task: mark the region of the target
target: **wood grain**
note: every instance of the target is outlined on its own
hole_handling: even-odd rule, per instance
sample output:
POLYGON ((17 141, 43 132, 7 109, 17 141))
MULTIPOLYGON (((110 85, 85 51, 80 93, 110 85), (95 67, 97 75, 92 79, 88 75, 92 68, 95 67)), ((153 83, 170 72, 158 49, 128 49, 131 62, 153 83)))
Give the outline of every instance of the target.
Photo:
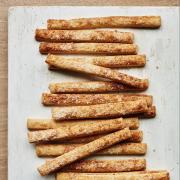
POLYGON ((118 0, 111 0, 113 1, 103 0, 99 1, 93 0, 73 0, 75 1, 69 0, 68 2, 65 0, 53 0, 55 1, 47 0, 32 0, 28 1, 20 0, 1 0, 0 3, 0 50, 1 48, 0 55, 1 58, 0 63, 0 83, 1 81, 0 90, 1 94, 0 99, 0 150, 0 180, 6 180, 7 178, 7 83, 8 77, 7 79, 8 70, 7 63, 8 65, 7 52, 7 44, 8 46, 7 39, 8 34, 7 30, 8 8, 11 6, 29 6, 27 5, 34 6, 39 5, 43 6, 54 5, 94 5, 98 6, 101 5, 128 6, 139 5, 144 6, 142 5, 149 6, 176 6, 180 5, 179 0, 170 0, 172 1, 164 0, 135 0, 137 1, 131 0, 122 1, 118 0))

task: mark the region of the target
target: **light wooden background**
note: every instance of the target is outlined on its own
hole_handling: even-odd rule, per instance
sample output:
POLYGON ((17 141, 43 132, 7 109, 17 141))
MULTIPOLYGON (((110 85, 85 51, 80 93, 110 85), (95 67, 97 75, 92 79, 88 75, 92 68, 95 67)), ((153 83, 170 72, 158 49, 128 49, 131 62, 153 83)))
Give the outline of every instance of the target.
POLYGON ((7 78, 8 70, 8 66, 7 49, 8 41, 7 43, 8 33, 8 29, 7 25, 8 17, 8 8, 11 6, 35 6, 42 5, 40 6, 55 5, 102 5, 133 6, 137 5, 156 6, 178 6, 179 4, 179 0, 135 0, 137 1, 131 0, 127 0, 123 1, 119 0, 110 0, 112 1, 107 0, 103 0, 99 1, 95 0, 69 0, 68 2, 65 0, 54 0, 53 2, 50 0, 28 0, 30 1, 22 0, 0 0, 0 180, 6 180, 7 178, 7 152, 8 154, 7 145, 7 93, 8 89, 7 85, 8 77, 7 78))

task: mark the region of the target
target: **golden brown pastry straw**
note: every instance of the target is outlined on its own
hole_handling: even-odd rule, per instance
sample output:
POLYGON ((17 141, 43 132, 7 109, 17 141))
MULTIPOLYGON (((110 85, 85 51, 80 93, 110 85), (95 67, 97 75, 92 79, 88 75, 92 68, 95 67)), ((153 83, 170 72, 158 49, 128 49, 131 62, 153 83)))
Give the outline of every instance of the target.
POLYGON ((64 168, 62 171, 75 172, 94 173, 99 173, 122 172, 127 172, 132 171, 145 170, 146 168, 146 160, 144 159, 128 159, 124 160, 82 160, 82 161, 71 164, 64 168))
POLYGON ((158 180, 168 180, 170 179, 169 174, 167 171, 163 170, 158 170, 160 171, 137 171, 129 172, 111 173, 84 173, 66 172, 61 172, 57 173, 56 180, 81 180, 79 179, 86 180, 102 180, 100 179, 107 180, 116 180, 114 179, 121 180, 158 180))
POLYGON ((114 103, 100 104, 96 105, 82 106, 59 107, 56 107, 52 108, 52 118, 55 120, 61 120, 78 119, 103 118, 110 118, 121 117, 125 115, 135 114, 140 113, 146 112, 148 109, 146 100, 138 100, 134 101, 130 101, 114 103))
MULTIPOLYGON (((146 153, 147 149, 147 144, 143 143, 119 143, 121 144, 113 145, 113 146, 106 149, 100 151, 95 154, 99 155, 143 155, 146 153)), ((37 156, 42 157, 46 157, 59 156, 72 150, 85 144, 37 144, 36 147, 36 152, 37 156)))
POLYGON ((115 132, 100 138, 96 140, 82 146, 78 147, 71 151, 55 158, 51 160, 50 160, 38 168, 39 173, 43 176, 47 175, 55 171, 60 169, 69 164, 73 162, 81 159, 101 150, 109 147, 113 145, 131 137, 130 129, 126 128, 125 129, 115 132))
POLYGON ((152 106, 152 96, 148 95, 140 94, 57 94, 43 93, 42 96, 42 103, 47 106, 69 106, 88 105, 102 104, 109 103, 120 102, 129 101, 140 100, 142 99, 147 101, 147 105, 150 106, 152 106))
MULTIPOLYGON (((111 122, 112 122, 116 119, 101 119, 89 120, 84 120, 66 121, 55 121, 51 119, 42 119, 28 118, 27 123, 27 128, 30 130, 39 130, 52 129, 64 127, 78 126, 82 126, 83 127, 85 125, 91 126, 93 124, 99 123, 103 123, 108 121, 111 122)), ((134 117, 130 118, 123 118, 124 123, 126 123, 129 128, 132 129, 138 129, 139 127, 139 122, 137 117, 134 117)), ((115 118, 118 119, 122 119, 120 118, 115 118)))
POLYGON ((41 42, 39 48, 40 53, 45 54, 51 53, 52 54, 85 54, 112 55, 136 55, 138 50, 137 45, 133 44, 129 44, 113 43, 55 43, 41 42))
MULTIPOLYGON (((50 59, 55 59, 60 60, 58 59, 65 61, 72 60, 86 63, 90 63, 96 65, 109 68, 123 68, 140 67, 144 67, 146 62, 146 56, 144 55, 128 55, 110 56, 93 56, 75 57, 69 57, 61 55, 56 55, 50 54, 47 56, 47 60, 50 59)), ((50 65, 49 68, 51 70, 57 70, 59 69, 55 67, 50 65)))
POLYGON ((42 142, 46 142, 58 140, 66 140, 75 138, 80 137, 85 137, 90 135, 94 135, 108 133, 116 131, 123 128, 131 126, 131 123, 125 123, 127 122, 120 118, 118 119, 100 122, 102 121, 100 121, 95 124, 95 123, 90 124, 92 125, 87 124, 81 125, 78 124, 73 126, 67 127, 62 127, 55 129, 44 130, 38 131, 29 132, 28 135, 29 142, 34 143, 42 142))
POLYGON ((50 19, 47 21, 48 25, 48 29, 64 29, 68 30, 75 29, 86 29, 105 28, 154 28, 159 28, 161 24, 161 20, 160 16, 111 16, 107 17, 103 17, 83 18, 67 20, 64 20, 50 19))
POLYGON ((134 36, 133 33, 127 32, 123 32, 108 30, 64 30, 54 30, 40 29, 36 29, 35 36, 35 37, 37 41, 56 42, 93 42, 98 43, 96 42, 107 43, 114 43, 112 42, 119 43, 125 43, 130 44, 128 43, 133 43, 134 36))
POLYGON ((86 81, 82 82, 69 82, 55 83, 51 83, 49 86, 50 92, 53 93, 98 93, 115 92, 119 92, 136 91, 142 91, 146 90, 148 86, 141 87, 135 88, 121 84, 110 81, 86 81))

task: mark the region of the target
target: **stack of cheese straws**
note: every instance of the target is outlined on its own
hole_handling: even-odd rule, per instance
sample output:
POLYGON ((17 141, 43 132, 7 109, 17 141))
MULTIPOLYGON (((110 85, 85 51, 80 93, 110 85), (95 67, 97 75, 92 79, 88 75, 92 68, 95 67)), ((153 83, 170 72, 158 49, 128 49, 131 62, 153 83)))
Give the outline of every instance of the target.
POLYGON ((85 157, 96 155, 110 156, 115 155, 142 155, 146 154, 148 144, 142 143, 143 133, 139 128, 139 118, 153 118, 157 112, 153 104, 153 99, 151 95, 141 94, 136 93, 148 89, 148 80, 135 77, 122 73, 112 68, 121 68, 144 67, 146 60, 146 55, 137 55, 137 45, 133 44, 134 40, 134 35, 129 32, 120 32, 116 30, 82 30, 84 29, 107 28, 159 28, 161 24, 160 16, 139 16, 137 17, 118 16, 113 17, 86 18, 67 20, 48 20, 48 29, 37 29, 35 36, 36 40, 41 41, 39 52, 43 54, 48 54, 46 61, 50 70, 65 70, 88 74, 98 77, 104 78, 107 80, 76 82, 54 83, 49 84, 50 93, 42 93, 42 103, 46 106, 56 106, 52 108, 52 119, 28 119, 28 129, 32 131, 28 132, 29 143, 36 143, 36 152, 39 157, 54 157, 38 168, 39 173, 43 176, 57 172, 57 180, 69 179, 77 180, 81 179, 90 180, 108 179, 129 180, 148 180, 152 179, 157 180, 166 180, 170 178, 168 172, 163 170, 153 171, 146 170, 146 161, 142 158, 136 158, 116 160, 86 160, 85 157), (67 56, 64 54, 77 54, 80 56, 67 56))

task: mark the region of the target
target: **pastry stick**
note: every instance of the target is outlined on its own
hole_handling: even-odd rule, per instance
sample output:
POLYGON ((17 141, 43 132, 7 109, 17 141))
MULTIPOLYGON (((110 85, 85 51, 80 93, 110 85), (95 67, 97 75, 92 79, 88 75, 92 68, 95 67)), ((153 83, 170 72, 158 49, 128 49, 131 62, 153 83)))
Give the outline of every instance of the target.
POLYGON ((82 161, 71 164, 64 168, 62 171, 75 172, 94 173, 105 173, 116 172, 125 172, 132 171, 145 170, 146 168, 146 160, 144 159, 129 159, 125 160, 82 160, 82 161))
POLYGON ((96 105, 82 106, 59 107, 56 107, 52 108, 52 117, 54 120, 58 120, 81 119, 102 118, 110 118, 121 117, 125 115, 135 114, 140 113, 146 112, 147 110, 148 109, 146 100, 137 100, 135 101, 130 101, 114 103, 100 104, 96 105))
POLYGON ((115 132, 100 138, 96 140, 82 146, 78 147, 71 151, 55 158, 51 160, 50 160, 38 168, 39 173, 43 176, 47 175, 57 170, 59 170, 63 168, 65 166, 71 163, 86 157, 91 155, 92 154, 101 150, 109 147, 113 145, 131 137, 130 129, 126 128, 125 129, 115 132))
MULTIPOLYGON (((95 154, 97 155, 143 155, 146 153, 147 149, 147 144, 143 143, 119 143, 121 144, 113 145, 113 146, 106 149, 100 151, 95 154)), ((46 157, 59 156, 72 150, 85 144, 39 144, 37 145, 36 146, 36 152, 37 156, 42 157, 46 157)))
POLYGON ((137 45, 133 44, 129 44, 113 43, 53 43, 41 42, 39 48, 40 53, 43 54, 49 54, 47 53, 56 54, 98 54, 111 55, 109 54, 116 55, 133 55, 137 54, 137 45))
POLYGON ((67 20, 64 20, 50 19, 47 21, 48 25, 48 29, 64 29, 68 30, 75 29, 86 29, 105 28, 154 28, 159 28, 161 24, 161 20, 160 16, 111 16, 107 17, 103 17, 83 18, 67 20))
MULTIPOLYGON (((63 139, 58 136, 50 137, 50 135, 46 133, 48 132, 48 133, 50 132, 52 136, 52 132, 50 131, 44 131, 43 134, 45 136, 42 141, 42 137, 36 138, 34 136, 32 140, 32 136, 38 135, 36 136, 42 136, 42 132, 38 131, 34 131, 33 133, 29 132, 28 134, 29 138, 29 141, 31 141, 31 143, 51 143, 51 142, 56 144, 58 143, 71 144, 88 143, 104 136, 108 135, 108 133, 104 134, 103 132, 99 131, 97 135, 93 135, 81 137, 76 137, 78 136, 73 137, 63 138, 63 139), (50 138, 45 140, 45 138, 48 138, 48 137, 50 138)), ((125 140, 125 142, 129 142, 138 143, 142 142, 143 138, 143 131, 139 130, 131 130, 131 137, 125 140)), ((60 133, 60 130, 59 131, 60 133)))
POLYGON ((83 82, 71 82, 53 83, 49 84, 49 89, 51 93, 57 93, 55 94, 62 93, 98 93, 115 92, 120 92, 137 91, 143 91, 147 89, 147 87, 135 88, 127 86, 126 85, 113 82, 107 81, 85 81, 83 82))
MULTIPOLYGON (((104 67, 113 68, 122 68, 139 67, 144 67, 146 62, 146 56, 144 55, 128 55, 110 56, 93 56, 75 57, 69 57, 61 55, 54 55, 50 54, 47 56, 47 60, 50 59, 59 59, 65 61, 72 60, 82 62, 89 63, 100 66, 104 67)), ((53 66, 49 66, 49 69, 52 70, 57 70, 57 68, 53 66)))
MULTIPOLYGON (((104 120, 100 119, 102 120, 93 119, 95 120, 84 120, 66 121, 55 121, 52 119, 42 119, 28 118, 27 124, 27 128, 30 130, 39 130, 52 129, 60 127, 64 127, 71 126, 79 124, 80 125, 96 123, 99 121, 103 122, 104 120)), ((156 110, 155 106, 151 106, 153 107, 148 107, 148 108, 147 112, 143 113, 137 114, 138 117, 139 115, 139 118, 152 118, 156 116, 156 110)), ((138 118, 135 117, 131 117, 127 118, 127 117, 122 119, 127 120, 126 123, 129 122, 131 125, 131 129, 137 129, 139 126, 138 118)), ((105 121, 109 120, 111 119, 107 119, 105 121)), ((136 115, 132 115, 135 116, 137 116, 136 115)), ((131 114, 130 116, 132 116, 131 114)))
POLYGON ((161 171, 137 171, 129 172, 111 173, 84 173, 66 172, 61 172, 57 173, 56 178, 56 180, 93 180, 115 180, 168 180, 170 179, 169 174, 168 172, 164 170, 159 170, 161 171))
POLYGON ((140 79, 126 74, 120 73, 120 72, 116 70, 112 70, 112 69, 99 66, 87 63, 79 62, 72 60, 67 61, 54 59, 49 59, 45 62, 56 67, 60 69, 63 69, 78 72, 94 75, 100 77, 106 78, 111 80, 117 82, 133 87, 138 88, 147 88, 148 86, 148 80, 146 79, 140 79))
MULTIPOLYGON (((27 123, 27 128, 30 130, 39 130, 52 129, 64 127, 79 126, 91 126, 92 124, 101 123, 106 123, 108 121, 110 123, 115 121, 113 120, 120 120, 121 122, 121 118, 111 119, 104 119, 88 120, 90 119, 86 120, 66 121, 55 121, 52 119, 36 119, 28 118, 27 123)), ((130 118, 123 118, 123 123, 124 123, 131 129, 138 129, 139 127, 139 122, 138 118, 134 117, 130 118)))
POLYGON ((86 105, 101 104, 118 102, 131 101, 137 100, 141 100, 142 99, 147 101, 147 105, 150 106, 152 106, 152 96, 148 95, 140 94, 55 94, 43 93, 42 96, 42 104, 46 105, 47 106, 71 106, 86 105))
POLYGON ((34 143, 42 142, 46 142, 58 140, 65 140, 72 139, 78 137, 85 137, 90 135, 94 135, 108 133, 116 131, 123 128, 131 126, 131 124, 125 122, 123 119, 120 118, 118 119, 108 121, 93 123, 90 126, 89 124, 79 125, 78 124, 73 126, 67 127, 62 127, 55 129, 44 130, 38 131, 29 132, 28 134, 29 142, 34 143))
MULTIPOLYGON (((101 134, 99 135, 95 135, 84 137, 76 138, 68 140, 62 141, 64 140, 58 141, 55 142, 59 143, 63 143, 70 144, 74 143, 75 144, 84 143, 88 143, 97 139, 106 135, 108 134, 101 134)), ((142 142, 143 138, 143 132, 139 130, 131 130, 131 135, 133 135, 129 138, 125 140, 125 142, 129 142, 138 143, 142 142)))
POLYGON ((54 30, 40 29, 36 29, 35 36, 35 37, 37 41, 56 42, 89 42, 112 43, 125 43, 130 44, 128 43, 133 43, 134 36, 133 33, 127 32, 123 32, 108 30, 64 30, 54 30))

